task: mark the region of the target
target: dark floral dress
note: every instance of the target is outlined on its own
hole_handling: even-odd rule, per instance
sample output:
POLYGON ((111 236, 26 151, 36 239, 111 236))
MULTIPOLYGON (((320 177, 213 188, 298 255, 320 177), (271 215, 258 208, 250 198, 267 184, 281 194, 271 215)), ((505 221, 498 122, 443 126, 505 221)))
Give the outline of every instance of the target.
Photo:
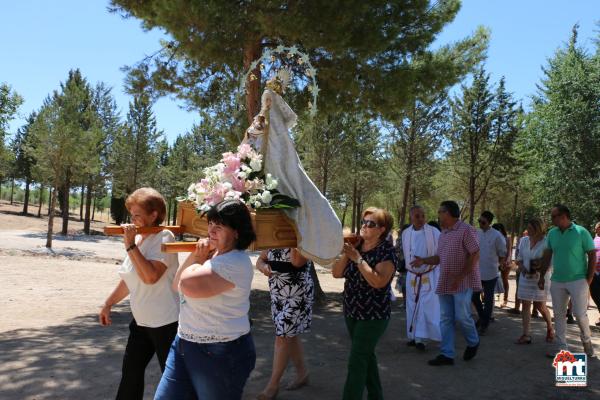
POLYGON ((312 318, 312 307, 314 295, 314 284, 310 274, 310 260, 304 267, 296 268, 290 262, 291 249, 273 249, 268 251, 267 260, 273 272, 269 279, 272 317, 275 327, 277 336, 292 337, 298 334, 309 331, 312 318))

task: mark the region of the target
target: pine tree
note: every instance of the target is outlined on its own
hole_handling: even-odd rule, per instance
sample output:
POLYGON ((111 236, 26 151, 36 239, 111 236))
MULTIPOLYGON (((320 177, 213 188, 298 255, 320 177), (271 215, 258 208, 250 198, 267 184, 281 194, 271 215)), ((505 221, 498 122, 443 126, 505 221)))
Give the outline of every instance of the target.
POLYGON ((35 163, 35 159, 31 153, 27 151, 28 143, 30 139, 31 128, 34 123, 37 115, 34 111, 29 116, 25 125, 18 130, 12 142, 12 148, 15 155, 15 162, 14 169, 16 178, 24 180, 25 184, 24 204, 22 214, 27 215, 28 213, 28 209, 30 193, 30 186, 33 181, 33 170, 35 163))
MULTIPOLYGON (((117 131, 112 145, 110 157, 110 167, 112 178, 112 198, 125 198, 139 187, 149 185, 156 176, 158 163, 157 152, 157 147, 162 134, 156 127, 156 121, 152 111, 152 105, 148 96, 138 95, 130 102, 126 121, 121 128, 117 131)), ((123 216, 116 212, 113 216, 118 222, 123 220, 123 216)), ((120 204, 119 200, 110 203, 120 204)))
POLYGON ((531 151, 529 155, 534 161, 529 173, 532 179, 531 190, 535 192, 535 202, 542 211, 547 212, 553 204, 559 202, 567 204, 572 210, 573 216, 582 224, 590 227, 599 216, 597 204, 600 200, 600 43, 595 55, 588 54, 577 42, 578 26, 575 26, 566 48, 559 48, 544 68, 544 77, 539 85, 538 95, 534 100, 533 110, 527 119, 526 129, 527 137, 527 148, 531 151))
POLYGON ((449 134, 450 146, 449 159, 454 177, 463 184, 456 189, 466 188, 467 196, 463 210, 468 212, 469 223, 473 223, 475 215, 475 207, 485 195, 491 180, 498 171, 505 155, 510 152, 514 143, 515 133, 512 126, 516 113, 513 102, 505 91, 503 80, 494 95, 489 82, 489 76, 481 66, 474 75, 470 86, 462 85, 462 94, 451 102, 452 112, 452 126, 449 134))
POLYGON ((11 170, 11 160, 14 160, 15 155, 7 150, 5 144, 8 134, 8 124, 16 115, 18 109, 23 102, 23 98, 11 88, 8 84, 2 83, 0 86, 0 185, 8 176, 7 171, 11 170))
POLYGON ((396 186, 399 181, 403 182, 402 189, 399 195, 400 200, 397 219, 399 228, 405 224, 407 211, 410 204, 415 204, 417 190, 420 194, 429 187, 431 179, 435 172, 435 154, 441 144, 443 136, 447 134, 449 128, 448 124, 449 108, 446 92, 428 97, 424 96, 414 99, 413 105, 397 116, 391 125, 389 142, 390 160, 389 165, 395 176, 391 183, 396 186), (414 194, 412 202, 410 201, 411 193, 414 194))
MULTIPOLYGON (((111 0, 112 10, 126 16, 142 19, 144 29, 163 28, 173 39, 152 57, 148 57, 127 71, 133 87, 151 84, 158 95, 172 93, 185 100, 194 108, 207 109, 218 103, 231 103, 239 78, 262 53, 263 49, 273 49, 280 45, 296 45, 309 54, 318 74, 322 100, 319 108, 327 114, 333 111, 367 109, 382 113, 397 110, 423 90, 446 87, 455 83, 482 59, 487 43, 487 32, 480 27, 473 36, 433 51, 429 48, 441 30, 454 19, 460 7, 460 0, 448 0, 441 2, 396 0, 392 1, 375 0, 287 1, 262 1, 250 0, 241 2, 174 0, 111 0)), ((247 83, 246 115, 248 123, 259 111, 261 71, 257 69, 253 72, 257 79, 247 83)))

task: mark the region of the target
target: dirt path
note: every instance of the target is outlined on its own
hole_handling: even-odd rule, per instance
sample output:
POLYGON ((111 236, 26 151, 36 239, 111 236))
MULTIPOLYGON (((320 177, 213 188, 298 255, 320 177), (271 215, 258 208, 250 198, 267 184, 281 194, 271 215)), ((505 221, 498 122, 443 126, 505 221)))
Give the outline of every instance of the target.
MULTIPOLYGON (((116 263, 123 255, 122 245, 116 240, 99 237, 84 240, 76 235, 68 240, 55 240, 56 253, 46 253, 40 246, 42 228, 6 229, 6 215, 0 211, 0 384, 0 400, 85 399, 96 400, 113 398, 119 381, 121 363, 130 315, 127 301, 115 308, 113 327, 100 327, 97 322, 98 307, 117 282, 116 263)), ((458 359, 455 367, 431 368, 425 362, 436 355, 435 344, 423 355, 405 346, 405 313, 396 302, 390 326, 376 350, 386 399, 462 399, 475 396, 485 399, 542 398, 600 399, 600 361, 596 359, 588 361, 588 389, 555 388, 552 362, 545 357, 544 326, 538 319, 533 321, 534 343, 528 346, 517 346, 512 343, 520 334, 520 319, 499 309, 495 310, 496 321, 482 341, 480 353, 471 363, 458 359)), ((325 306, 315 310, 312 333, 302 335, 312 379, 309 386, 297 392, 281 392, 279 399, 339 399, 344 382, 349 343, 339 302, 344 280, 334 280, 323 268, 318 274, 329 299, 325 306)), ((246 387, 244 399, 253 399, 266 383, 271 369, 273 334, 266 277, 256 273, 253 285, 251 314, 258 357, 256 366, 246 387)), ((160 374, 157 363, 153 360, 147 371, 146 398, 151 399, 160 374)), ((575 350, 580 350, 577 327, 569 324, 569 338, 575 350)), ((600 332, 594 329, 594 342, 600 352, 600 332)), ((458 334, 457 350, 460 355, 465 345, 458 334)), ((598 317, 596 309, 590 311, 590 318, 598 317)), ((292 378, 292 371, 287 372, 284 382, 292 378)), ((10 215, 11 224, 21 218, 10 215)))

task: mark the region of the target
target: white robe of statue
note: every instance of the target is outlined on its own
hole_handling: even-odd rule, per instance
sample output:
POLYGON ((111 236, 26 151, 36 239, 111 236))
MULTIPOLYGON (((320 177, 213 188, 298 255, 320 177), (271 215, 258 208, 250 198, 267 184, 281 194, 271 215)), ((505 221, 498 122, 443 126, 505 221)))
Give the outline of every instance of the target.
POLYGON ((295 223, 299 234, 297 247, 304 256, 320 264, 330 264, 341 251, 343 244, 342 226, 336 214, 328 201, 313 183, 304 170, 289 133, 290 129, 296 124, 297 116, 280 95, 267 88, 263 93, 261 101, 261 111, 247 132, 246 141, 259 151, 266 149, 264 171, 273 175, 278 181, 278 191, 300 201, 301 208, 283 210, 295 223), (268 109, 269 119, 269 129, 266 147, 263 147, 263 139, 264 117, 268 109))
POLYGON ((439 297, 435 292, 440 274, 438 266, 422 265, 421 267, 415 268, 409 265, 417 256, 423 258, 432 256, 437 254, 437 248, 440 232, 426 223, 419 231, 414 230, 412 225, 402 233, 402 244, 407 267, 406 290, 407 336, 410 340, 429 339, 441 342, 440 321, 440 310, 439 297), (420 294, 417 300, 417 290, 420 294), (429 270, 432 272, 423 273, 429 270))

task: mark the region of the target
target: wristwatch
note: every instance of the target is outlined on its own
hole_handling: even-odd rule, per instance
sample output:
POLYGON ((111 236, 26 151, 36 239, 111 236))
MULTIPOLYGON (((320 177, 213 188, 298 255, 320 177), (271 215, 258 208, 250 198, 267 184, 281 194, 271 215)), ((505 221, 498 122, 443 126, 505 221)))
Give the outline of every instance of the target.
POLYGON ((359 257, 356 262, 356 264, 357 266, 361 264, 364 260, 362 257, 359 257))

